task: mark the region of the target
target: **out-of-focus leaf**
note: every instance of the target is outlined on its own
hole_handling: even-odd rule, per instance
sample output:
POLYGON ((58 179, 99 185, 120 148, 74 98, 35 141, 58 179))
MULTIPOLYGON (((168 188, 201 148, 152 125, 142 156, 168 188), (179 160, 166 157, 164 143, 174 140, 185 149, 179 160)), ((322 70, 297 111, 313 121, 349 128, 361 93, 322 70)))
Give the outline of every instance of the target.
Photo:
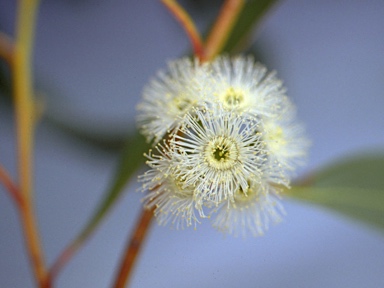
POLYGON ((371 189, 384 190, 384 153, 377 153, 379 154, 374 154, 347 159, 339 163, 333 165, 320 171, 313 176, 311 181, 313 185, 323 187, 340 186, 345 187, 371 189))
POLYGON ((357 219, 384 229, 384 154, 377 154, 358 157, 344 161, 326 168, 310 177, 302 186, 295 187, 286 194, 296 199, 321 205, 357 219))
POLYGON ((8 102, 12 101, 11 100, 11 84, 10 77, 7 65, 2 61, 0 59, 0 97, 4 98, 8 102))
POLYGON ((290 191, 289 195, 297 199, 324 206, 352 217, 380 227, 384 229, 384 190, 365 189, 359 188, 335 187, 295 187, 290 191))
POLYGON ((111 184, 106 191, 105 195, 89 221, 75 241, 79 244, 88 238, 88 237, 95 229, 122 194, 124 190, 124 188, 128 181, 134 173, 144 162, 143 153, 149 150, 149 144, 147 144, 143 136, 136 134, 127 140, 120 159, 115 175, 111 184))
POLYGON ((121 150, 125 146, 127 135, 120 133, 115 133, 107 132, 95 129, 89 129, 83 128, 78 125, 71 124, 66 121, 68 120, 60 120, 54 117, 47 115, 44 116, 44 121, 55 128, 65 133, 69 136, 88 144, 106 151, 117 151, 121 150))
POLYGON ((277 0, 251 0, 246 2, 241 13, 240 14, 236 24, 232 31, 222 52, 232 52, 249 37, 249 35, 254 27, 259 24, 265 14, 273 7, 277 0))

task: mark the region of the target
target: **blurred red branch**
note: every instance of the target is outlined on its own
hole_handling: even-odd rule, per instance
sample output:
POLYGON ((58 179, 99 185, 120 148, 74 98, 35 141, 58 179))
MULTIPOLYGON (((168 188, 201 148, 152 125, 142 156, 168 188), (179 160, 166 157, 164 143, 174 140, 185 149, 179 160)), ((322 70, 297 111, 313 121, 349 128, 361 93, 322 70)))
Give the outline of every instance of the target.
POLYGON ((0 182, 2 182, 4 186, 9 193, 12 199, 14 200, 18 207, 21 207, 23 205, 23 201, 24 202, 19 190, 15 183, 14 183, 5 169, 0 165, 0 182))
POLYGON ((162 2, 174 16, 180 23, 186 32, 192 44, 195 56, 202 60, 204 51, 203 43, 200 35, 197 29, 192 20, 187 13, 176 1, 172 0, 161 0, 162 2))
POLYGON ((134 266, 137 257, 140 251, 148 231, 153 217, 153 209, 148 210, 144 208, 138 221, 130 240, 127 245, 126 251, 122 259, 119 270, 115 282, 113 286, 115 288, 124 288, 128 282, 134 266))
POLYGON ((245 2, 244 0, 226 0, 222 7, 218 17, 206 41, 203 60, 208 61, 212 60, 216 55, 220 53, 226 42, 231 32, 242 9, 245 2))

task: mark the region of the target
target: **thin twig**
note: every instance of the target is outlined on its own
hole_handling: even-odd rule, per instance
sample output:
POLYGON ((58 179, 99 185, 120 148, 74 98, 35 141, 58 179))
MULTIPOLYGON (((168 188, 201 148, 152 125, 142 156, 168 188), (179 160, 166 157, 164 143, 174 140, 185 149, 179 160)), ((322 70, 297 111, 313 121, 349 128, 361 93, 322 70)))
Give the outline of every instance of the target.
POLYGON ((202 39, 197 29, 192 20, 185 10, 174 0, 161 0, 162 2, 174 16, 178 20, 185 31, 190 40, 193 47, 194 53, 197 58, 202 59, 204 50, 202 39))
POLYGON ((136 260, 144 241, 150 226, 153 215, 153 210, 143 209, 140 217, 136 227, 130 240, 128 243, 126 251, 122 259, 118 273, 113 288, 124 288, 128 282, 132 273, 134 266, 136 260))
POLYGON ((203 60, 208 61, 212 60, 216 55, 220 53, 224 46, 231 32, 242 9, 245 2, 244 0, 226 0, 222 7, 218 17, 206 41, 203 60))
POLYGON ((35 215, 33 202, 32 175, 33 161, 32 157, 34 128, 34 109, 31 64, 31 59, 34 34, 38 5, 39 0, 20 0, 17 12, 16 38, 14 50, 14 56, 12 64, 16 122, 19 182, 20 191, 25 203, 20 210, 21 221, 27 250, 32 268, 37 284, 41 287, 45 281, 47 274, 35 215))
POLYGON ((81 245, 78 241, 73 241, 69 246, 65 248, 51 267, 48 274, 45 286, 45 288, 51 287, 55 281, 59 273, 63 268, 69 261, 77 251, 81 245))
POLYGON ((18 188, 9 175, 5 169, 0 165, 0 182, 2 182, 4 186, 9 193, 11 197, 15 202, 19 208, 23 205, 23 199, 18 188))

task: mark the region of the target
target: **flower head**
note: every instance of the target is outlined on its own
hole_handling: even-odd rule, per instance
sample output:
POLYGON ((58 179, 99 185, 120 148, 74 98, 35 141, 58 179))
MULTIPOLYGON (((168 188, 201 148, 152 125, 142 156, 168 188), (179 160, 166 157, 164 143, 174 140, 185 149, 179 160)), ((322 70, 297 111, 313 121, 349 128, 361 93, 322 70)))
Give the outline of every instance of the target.
POLYGON ((275 77, 275 72, 267 73, 266 67, 259 63, 255 63, 253 57, 237 57, 231 58, 226 56, 217 57, 211 64, 212 74, 212 92, 210 95, 212 99, 221 103, 226 110, 236 110, 239 114, 243 113, 247 113, 251 115, 262 115, 271 116, 276 115, 281 105, 281 101, 285 98, 285 90, 282 86, 282 82, 275 77))
POLYGON ((210 210, 210 216, 216 213, 213 224, 218 230, 237 235, 262 235, 268 227, 269 222, 279 222, 284 211, 279 201, 278 194, 282 185, 288 187, 295 168, 302 163, 308 147, 308 143, 301 125, 297 123, 295 108, 285 94, 285 90, 280 81, 262 65, 254 62, 252 57, 231 57, 221 56, 209 63, 202 64, 185 58, 171 63, 167 73, 163 72, 144 89, 143 100, 138 107, 139 112, 138 121, 141 130, 150 142, 153 138, 156 143, 164 137, 166 144, 158 144, 156 153, 147 155, 149 170, 139 178, 142 183, 142 190, 147 193, 144 199, 145 206, 149 208, 155 207, 155 214, 160 224, 171 223, 178 228, 193 226, 200 222, 200 218, 205 218, 205 210, 210 210))
POLYGON ((195 110, 193 114, 186 114, 180 127, 180 132, 171 140, 173 157, 180 160, 176 168, 176 173, 185 181, 185 185, 190 185, 196 187, 202 198, 218 204, 225 199, 233 199, 234 192, 240 188, 244 190, 248 189, 247 178, 260 178, 260 168, 265 160, 265 152, 260 131, 260 124, 256 118, 243 117, 231 112, 218 108, 214 110, 195 110))
POLYGON ((269 181, 274 183, 281 184, 288 186, 291 178, 297 166, 304 164, 307 150, 310 144, 309 140, 305 136, 305 131, 303 125, 296 120, 296 109, 290 101, 286 100, 279 113, 276 117, 264 117, 263 120, 264 143, 268 152, 268 165, 266 166, 269 170, 264 172, 269 174, 269 181))
POLYGON ((197 60, 193 61, 188 58, 183 59, 169 63, 167 72, 161 71, 158 73, 157 78, 153 79, 144 89, 143 94, 143 100, 137 105, 138 114, 137 119, 138 125, 143 135, 147 137, 148 141, 154 140, 156 144, 164 137, 167 132, 171 132, 177 128, 179 124, 179 119, 193 107, 203 105, 206 91, 207 68, 206 65, 200 64, 197 60))
MULTIPOLYGON (((154 154, 150 153, 146 155, 148 159, 147 163, 151 168, 139 177, 139 181, 143 183, 141 189, 144 192, 148 192, 143 199, 144 206, 149 209, 156 207, 154 212, 159 224, 164 225, 170 223, 178 229, 191 226, 192 225, 196 226, 199 221, 195 213, 194 187, 185 186, 182 180, 177 177, 173 172, 175 162, 170 158, 167 145, 162 145, 158 144, 156 147, 158 154, 154 154)), ((199 210, 200 216, 204 217, 202 209, 199 210)))
POLYGON ((234 201, 225 202, 220 205, 216 212, 217 214, 213 222, 213 226, 219 230, 236 236, 241 236, 244 238, 250 233, 254 236, 258 236, 263 235, 265 230, 267 230, 270 222, 276 223, 281 221, 281 215, 285 213, 283 208, 274 192, 270 190, 262 184, 251 180, 247 192, 240 189, 237 190, 234 195, 234 201))

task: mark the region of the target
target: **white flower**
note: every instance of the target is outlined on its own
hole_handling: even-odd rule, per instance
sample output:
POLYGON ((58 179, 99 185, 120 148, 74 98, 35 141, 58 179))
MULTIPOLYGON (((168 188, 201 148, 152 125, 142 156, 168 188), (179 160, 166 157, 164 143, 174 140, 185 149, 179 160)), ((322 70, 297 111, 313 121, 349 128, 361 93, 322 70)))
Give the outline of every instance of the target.
POLYGON ((225 202, 220 205, 218 209, 216 218, 213 221, 213 226, 220 231, 245 238, 250 233, 254 236, 261 236, 268 228, 270 222, 276 223, 281 221, 281 215, 285 213, 283 208, 273 190, 269 187, 267 188, 258 182, 250 181, 249 189, 246 192, 239 188, 234 195, 234 201, 225 202))
POLYGON ((286 98, 285 94, 285 90, 282 86, 282 82, 276 78, 274 72, 268 74, 266 67, 259 63, 255 63, 253 57, 236 57, 232 58, 223 56, 217 58, 211 63, 212 75, 212 88, 211 99, 221 102, 225 109, 231 110, 235 110, 239 113, 248 113, 252 115, 266 115, 268 116, 275 115, 280 108, 282 99, 286 98))
POLYGON ((162 225, 166 225, 170 223, 177 229, 182 229, 194 225, 194 228, 200 222, 195 213, 194 191, 193 187, 183 187, 183 183, 170 175, 164 179, 161 184, 153 188, 143 199, 145 207, 148 208, 156 207, 154 213, 159 224, 162 225))
POLYGON ((139 113, 137 117, 137 123, 143 135, 147 137, 148 141, 154 140, 155 143, 159 142, 166 134, 178 127, 179 119, 193 107, 203 105, 203 101, 205 97, 206 82, 208 78, 207 65, 200 64, 197 59, 193 61, 187 58, 183 58, 176 61, 170 62, 168 66, 168 71, 162 71, 158 73, 157 78, 153 79, 144 89, 143 94, 143 100, 138 104, 137 109, 139 113))
POLYGON ((164 225, 170 223, 177 228, 196 226, 200 219, 205 217, 204 210, 211 209, 210 217, 216 212, 213 224, 218 230, 238 236, 262 235, 271 222, 279 222, 284 211, 279 201, 278 193, 282 186, 289 187, 292 175, 297 166, 303 163, 309 144, 304 134, 304 128, 296 121, 296 112, 294 106, 287 97, 281 81, 275 77, 275 73, 268 73, 266 68, 251 57, 233 57, 221 56, 209 63, 202 64, 185 58, 169 63, 168 72, 162 72, 144 89, 143 100, 138 106, 139 114, 137 119, 141 130, 148 140, 157 143, 164 137, 164 145, 158 144, 156 154, 149 152, 147 156, 150 169, 138 178, 142 183, 142 190, 147 193, 143 200, 146 208, 155 208, 155 214, 159 223, 164 225))
POLYGON ((173 158, 179 160, 176 168, 176 172, 186 185, 195 186, 202 199, 212 201, 217 204, 226 198, 233 199, 233 194, 240 186, 245 192, 248 188, 247 178, 260 178, 260 168, 266 160, 259 121, 255 118, 242 117, 232 112, 218 108, 214 110, 195 110, 193 115, 187 114, 183 120, 179 133, 174 136, 171 141, 173 158))
MULTIPOLYGON (((146 155, 148 159, 147 164, 152 168, 139 177, 139 181, 143 182, 141 190, 148 193, 143 199, 144 205, 148 210, 156 206, 154 213, 160 225, 166 225, 170 222, 177 229, 191 226, 200 223, 195 213, 194 188, 189 186, 185 186, 183 182, 172 172, 175 162, 169 156, 167 145, 159 145, 156 147, 159 155, 150 153, 146 155)), ((201 217, 205 217, 201 208, 199 211, 201 217)))
POLYGON ((297 166, 303 165, 310 144, 309 140, 305 137, 304 128, 296 119, 296 112, 295 108, 291 102, 287 100, 277 116, 275 117, 263 117, 263 140, 265 143, 268 154, 268 164, 266 173, 269 173, 269 181, 272 182, 289 186, 290 179, 297 166))

